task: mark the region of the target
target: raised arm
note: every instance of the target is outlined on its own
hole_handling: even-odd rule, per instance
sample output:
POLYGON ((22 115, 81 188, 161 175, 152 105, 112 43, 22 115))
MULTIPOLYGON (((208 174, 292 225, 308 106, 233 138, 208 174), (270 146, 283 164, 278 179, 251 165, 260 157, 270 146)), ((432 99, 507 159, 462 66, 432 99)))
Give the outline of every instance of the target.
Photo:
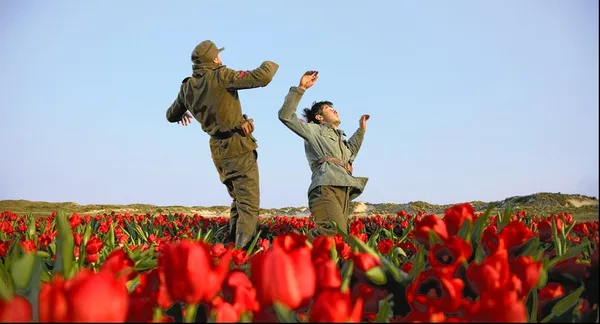
POLYGON ((306 140, 313 136, 314 125, 299 120, 296 114, 296 110, 304 92, 316 82, 318 72, 310 71, 304 74, 298 87, 291 87, 285 99, 284 103, 278 113, 279 120, 287 127, 295 133, 306 140))
POLYGON ((368 115, 362 115, 359 122, 359 127, 351 137, 347 141, 347 145, 351 152, 351 163, 355 159, 361 147, 366 129, 366 121, 371 117, 368 115))
POLYGON ((249 71, 238 71, 227 68, 220 69, 220 79, 226 88, 239 90, 244 89, 249 89, 268 86, 267 85, 271 82, 279 67, 276 63, 269 61, 265 61, 256 69, 249 71))

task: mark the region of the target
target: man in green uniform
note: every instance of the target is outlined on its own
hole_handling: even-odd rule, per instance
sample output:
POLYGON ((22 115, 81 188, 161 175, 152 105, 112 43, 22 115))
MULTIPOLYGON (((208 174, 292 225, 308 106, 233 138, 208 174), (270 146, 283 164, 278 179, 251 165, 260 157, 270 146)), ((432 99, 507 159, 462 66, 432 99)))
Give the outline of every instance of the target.
POLYGON ((230 214, 230 240, 235 242, 236 247, 245 248, 254 234, 257 226, 259 210, 259 175, 257 161, 257 141, 251 134, 254 130, 253 119, 248 119, 242 113, 238 90, 264 87, 268 85, 280 67, 274 62, 266 61, 253 71, 235 71, 224 66, 219 54, 224 48, 219 49, 212 41, 206 40, 197 45, 191 55, 193 74, 183 80, 177 97, 166 113, 167 121, 181 123, 185 126, 190 123, 192 116, 199 122, 204 132, 210 135, 209 145, 213 161, 221 181, 226 187, 232 199, 230 214))
POLYGON ((330 221, 335 221, 345 234, 348 230, 348 219, 350 212, 350 202, 362 193, 369 178, 352 176, 352 164, 360 149, 366 129, 366 123, 370 116, 362 115, 359 121, 359 127, 353 135, 346 141, 344 131, 338 128, 341 122, 337 111, 333 108, 333 104, 328 101, 315 102, 310 109, 304 108, 304 115, 306 122, 302 121, 297 117, 295 112, 304 92, 314 84, 318 78, 318 71, 308 71, 302 77, 298 87, 291 87, 282 107, 278 113, 279 119, 292 131, 304 139, 305 154, 312 172, 312 180, 308 192, 308 202, 311 212, 314 216, 317 228, 309 233, 309 239, 322 235, 334 234, 336 229, 331 226, 330 221))

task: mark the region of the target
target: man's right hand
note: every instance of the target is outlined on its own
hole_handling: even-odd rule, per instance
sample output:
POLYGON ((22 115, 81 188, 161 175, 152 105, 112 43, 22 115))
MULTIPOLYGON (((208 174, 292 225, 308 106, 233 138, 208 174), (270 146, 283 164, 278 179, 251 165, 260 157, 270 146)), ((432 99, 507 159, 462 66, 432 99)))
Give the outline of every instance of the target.
POLYGON ((239 129, 241 133, 242 136, 246 137, 250 135, 254 130, 253 119, 246 119, 240 124, 239 129))
POLYGON ((318 78, 318 71, 307 71, 302 77, 301 79, 298 87, 304 90, 306 90, 314 85, 318 78))

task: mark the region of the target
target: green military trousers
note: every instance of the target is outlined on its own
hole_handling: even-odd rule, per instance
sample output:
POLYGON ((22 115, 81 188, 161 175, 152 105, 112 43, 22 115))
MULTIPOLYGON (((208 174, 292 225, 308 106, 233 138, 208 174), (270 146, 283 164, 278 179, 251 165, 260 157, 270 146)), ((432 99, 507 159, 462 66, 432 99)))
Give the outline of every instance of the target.
POLYGON ((218 172, 222 183, 225 184, 229 194, 233 200, 231 205, 229 227, 230 240, 234 241, 236 235, 241 233, 250 236, 254 236, 258 221, 260 200, 259 183, 259 174, 257 160, 258 154, 256 150, 246 152, 234 157, 220 158, 213 157, 213 161, 218 172))
POLYGON ((309 192, 308 197, 310 211, 314 216, 317 227, 309 232, 308 237, 310 241, 320 235, 332 235, 337 233, 335 226, 329 222, 335 221, 344 233, 348 233, 348 219, 350 212, 350 187, 340 186, 318 186, 309 192))

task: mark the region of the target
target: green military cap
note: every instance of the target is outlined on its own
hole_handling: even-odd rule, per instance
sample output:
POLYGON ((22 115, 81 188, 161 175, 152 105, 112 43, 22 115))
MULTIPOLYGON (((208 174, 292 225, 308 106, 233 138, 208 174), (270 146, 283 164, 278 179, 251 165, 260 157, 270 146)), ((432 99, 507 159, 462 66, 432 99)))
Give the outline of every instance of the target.
POLYGON ((213 61, 217 57, 219 53, 226 48, 218 48, 213 42, 209 40, 205 40, 196 46, 193 51, 190 59, 194 62, 205 63, 209 63, 213 61))

